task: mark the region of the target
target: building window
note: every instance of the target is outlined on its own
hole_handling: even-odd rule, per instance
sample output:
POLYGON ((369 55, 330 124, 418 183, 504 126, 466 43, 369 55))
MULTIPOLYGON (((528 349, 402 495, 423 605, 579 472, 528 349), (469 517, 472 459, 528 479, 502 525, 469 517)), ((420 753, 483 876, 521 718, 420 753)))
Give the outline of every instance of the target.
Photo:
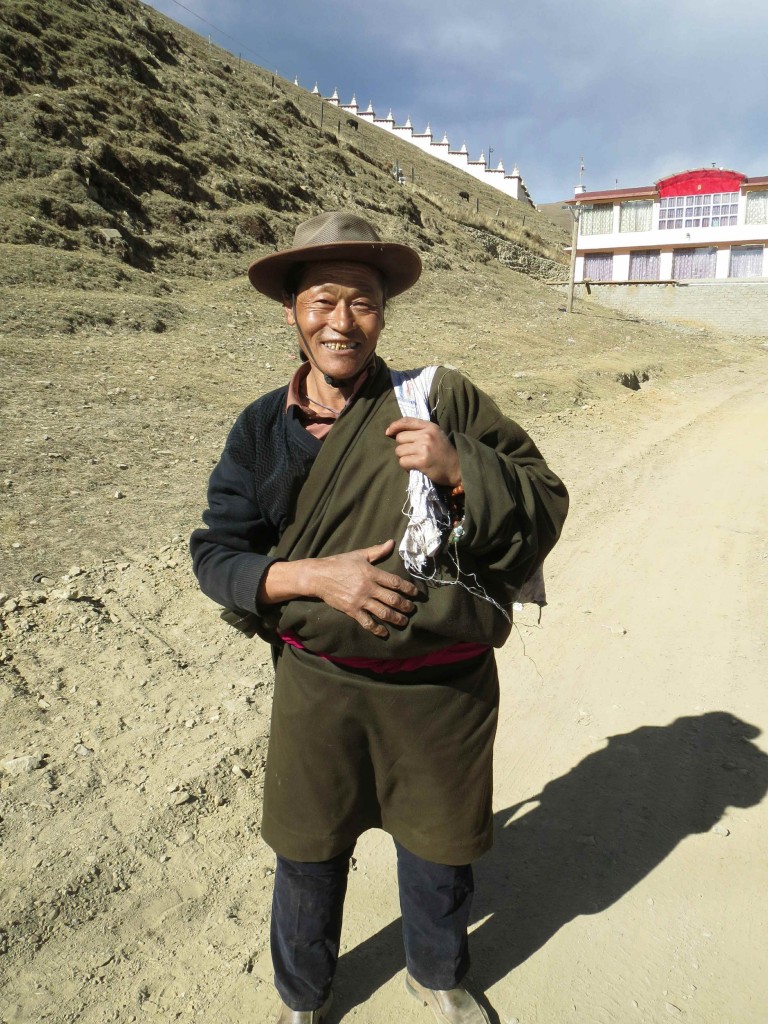
POLYGON ((716 247, 700 247, 696 248, 677 249, 673 250, 673 261, 672 276, 674 280, 689 279, 714 278, 716 274, 716 247))
POLYGON ((729 276, 734 278, 749 277, 763 277, 763 245, 745 245, 743 246, 735 246, 731 248, 730 259, 729 276))
POLYGON ((595 281, 612 281, 613 258, 613 253, 593 253, 584 255, 584 279, 595 281))
POLYGON ((582 206, 580 217, 580 231, 581 235, 610 234, 613 230, 613 204, 599 204, 594 206, 582 206))
POLYGON ((637 250, 630 253, 629 272, 629 280, 635 281, 642 280, 659 280, 660 254, 660 250, 655 250, 637 250))
POLYGON ((768 192, 762 191, 752 191, 747 193, 746 200, 746 216, 745 220, 746 224, 764 224, 768 223, 768 192))
POLYGON ((690 196, 678 196, 661 199, 659 209, 659 229, 702 227, 719 227, 737 224, 738 204, 738 192, 690 196))
POLYGON ((620 232, 650 231, 652 227, 653 201, 629 201, 620 203, 620 232))

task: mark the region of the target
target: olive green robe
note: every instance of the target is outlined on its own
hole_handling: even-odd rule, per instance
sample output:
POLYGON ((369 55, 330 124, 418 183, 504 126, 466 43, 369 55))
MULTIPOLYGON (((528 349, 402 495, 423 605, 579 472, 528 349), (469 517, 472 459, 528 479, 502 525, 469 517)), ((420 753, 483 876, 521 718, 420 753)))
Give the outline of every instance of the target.
MULTIPOLYGON (((457 448, 465 493, 464 537, 429 563, 432 581, 413 580, 421 591, 407 626, 383 640, 362 629, 356 621, 320 601, 298 598, 274 609, 269 617, 278 633, 298 636, 304 650, 282 647, 278 656, 262 828, 265 840, 281 855, 297 860, 325 860, 341 852, 369 827, 382 826, 416 855, 441 863, 468 863, 491 845, 492 752, 498 705, 497 677, 492 652, 455 664, 384 675, 346 668, 321 657, 399 659, 434 653, 462 640, 500 648, 512 627, 508 613, 521 587, 556 542, 567 510, 567 493, 523 429, 502 415, 494 403, 456 371, 440 367, 429 396, 435 419, 457 448), (475 595, 460 582, 481 588, 490 600, 475 595)), ((376 371, 327 436, 298 496, 295 513, 273 553, 287 559, 322 557, 401 538, 408 520, 403 512, 409 475, 399 465, 385 427, 401 416, 387 367, 379 360, 376 371)), ((396 549, 379 567, 408 577, 396 549)))

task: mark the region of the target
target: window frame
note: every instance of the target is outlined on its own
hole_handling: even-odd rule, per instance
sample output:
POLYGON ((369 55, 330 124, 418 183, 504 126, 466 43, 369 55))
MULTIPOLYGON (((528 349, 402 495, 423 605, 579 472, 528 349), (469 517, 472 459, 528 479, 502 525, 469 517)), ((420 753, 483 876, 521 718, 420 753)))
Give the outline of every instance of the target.
POLYGON ((614 253, 611 251, 605 252, 603 251, 584 253, 583 276, 583 280, 592 283, 613 282, 614 258, 614 253), (606 277, 591 277, 587 272, 587 260, 596 258, 603 260, 605 264, 610 266, 610 276, 606 277))
POLYGON ((729 253, 728 277, 735 279, 754 279, 764 277, 763 273, 765 249, 764 244, 758 243, 750 243, 748 244, 731 245, 729 253), (734 252, 743 253, 749 250, 760 253, 759 261, 760 263, 760 269, 759 273, 753 274, 733 274, 733 260, 734 252))
POLYGON ((739 192, 727 193, 703 193, 687 196, 670 196, 659 199, 659 213, 658 226, 660 230, 675 230, 695 228, 714 228, 734 226, 738 223, 739 192), (721 213, 724 206, 728 209, 728 213, 721 213), (667 215, 672 211, 672 216, 667 215))
POLYGON ((660 281, 661 253, 661 248, 642 249, 630 250, 629 257, 629 281, 660 281), (651 256, 656 258, 656 276, 640 277, 633 275, 632 270, 633 260, 641 255, 648 257, 651 256))

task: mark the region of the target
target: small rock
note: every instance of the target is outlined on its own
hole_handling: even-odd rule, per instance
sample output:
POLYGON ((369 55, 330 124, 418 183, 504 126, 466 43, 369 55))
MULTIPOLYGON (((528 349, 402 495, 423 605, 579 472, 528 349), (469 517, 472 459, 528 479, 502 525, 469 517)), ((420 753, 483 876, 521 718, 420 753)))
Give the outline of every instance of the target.
POLYGON ((2 763, 2 767, 8 774, 18 776, 31 773, 41 767, 41 756, 34 754, 30 754, 8 759, 2 763))
POLYGON ((723 837, 727 837, 731 834, 729 829, 725 826, 718 823, 713 826, 710 831, 715 834, 723 837))
POLYGON ((181 789, 172 797, 171 802, 172 806, 180 806, 192 800, 193 798, 192 794, 188 791, 181 789))
POLYGON ((232 774, 240 778, 248 779, 251 773, 239 766, 238 764, 233 765, 231 770, 232 774))
POLYGON ((81 566, 73 565, 69 570, 67 575, 71 579, 75 578, 83 574, 85 570, 81 566))
POLYGON ((185 727, 188 729, 193 729, 196 724, 196 720, 194 719, 189 719, 185 721, 185 727))
POLYGON ((94 751, 82 743, 78 743, 75 748, 75 753, 80 757, 89 757, 93 755, 94 751))
POLYGON ((681 1016, 683 1013, 682 1009, 675 1005, 669 1002, 665 1002, 665 1009, 667 1013, 673 1016, 681 1016))
POLYGON ((114 492, 114 498, 117 499, 121 499, 125 498, 125 496, 124 492, 118 490, 114 492))
POLYGON ((11 546, 13 550, 18 550, 22 547, 21 543, 17 542, 13 542, 11 546))

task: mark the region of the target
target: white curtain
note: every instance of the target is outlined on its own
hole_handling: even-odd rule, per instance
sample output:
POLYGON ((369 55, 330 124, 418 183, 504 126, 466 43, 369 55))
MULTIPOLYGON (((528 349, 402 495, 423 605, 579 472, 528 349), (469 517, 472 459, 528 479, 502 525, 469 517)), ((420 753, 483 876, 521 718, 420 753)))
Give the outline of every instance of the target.
POLYGON ((592 254, 586 254, 584 258, 584 278, 593 281, 612 281, 612 269, 613 253, 594 253, 592 254))
POLYGON ((735 246, 731 248, 731 252, 729 276, 734 277, 761 277, 763 273, 763 245, 755 246, 735 246))
POLYGON ((747 193, 746 202, 746 224, 764 224, 768 223, 768 192, 762 191, 752 191, 747 193))
POLYGON ((583 207, 580 217, 580 235, 609 234, 613 232, 613 204, 601 204, 591 207, 587 206, 583 207))
POLYGON ((676 249, 673 253, 673 269, 672 273, 673 279, 679 280, 684 279, 691 279, 714 278, 716 271, 716 249, 712 247, 700 248, 676 249))
POLYGON ((651 230, 652 224, 653 201, 628 201, 620 204, 620 232, 647 231, 651 230))
POLYGON ((659 280, 660 250, 639 250, 630 253, 629 279, 633 281, 642 280, 659 280))

